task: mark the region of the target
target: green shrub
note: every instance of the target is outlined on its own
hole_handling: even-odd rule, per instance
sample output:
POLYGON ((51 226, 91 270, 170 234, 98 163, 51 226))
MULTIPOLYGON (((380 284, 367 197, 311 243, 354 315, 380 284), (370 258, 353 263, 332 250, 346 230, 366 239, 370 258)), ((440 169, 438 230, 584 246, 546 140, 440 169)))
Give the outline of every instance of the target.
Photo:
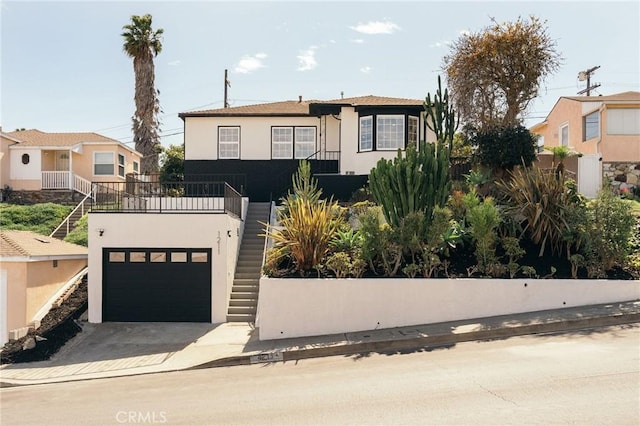
POLYGON ((471 208, 467 214, 467 218, 469 225, 469 232, 473 239, 475 246, 475 254, 477 261, 477 270, 484 273, 490 273, 493 265, 497 263, 495 252, 497 237, 497 228, 500 222, 500 214, 491 197, 483 199, 483 202, 471 208))
POLYGON ((516 126, 514 127, 493 127, 486 130, 479 131, 471 136, 472 144, 477 147, 476 154, 481 164, 495 170, 511 170, 516 166, 524 164, 529 167, 536 158, 536 139, 524 126, 516 126))
POLYGON ((592 267, 591 274, 600 276, 603 274, 592 268, 597 267, 607 271, 615 266, 624 264, 630 252, 632 238, 636 221, 632 214, 630 206, 622 200, 614 195, 610 189, 606 188, 599 192, 597 198, 591 201, 588 206, 589 225, 588 230, 588 246, 585 250, 587 254, 588 264, 592 267))
POLYGON ((35 232, 44 235, 49 235, 66 217, 71 211, 73 207, 50 203, 42 203, 44 204, 26 205, 1 205, 0 210, 0 228, 4 230, 26 230, 35 232))
POLYGON ((86 213, 76 224, 76 226, 64 239, 64 241, 88 247, 88 216, 86 213))

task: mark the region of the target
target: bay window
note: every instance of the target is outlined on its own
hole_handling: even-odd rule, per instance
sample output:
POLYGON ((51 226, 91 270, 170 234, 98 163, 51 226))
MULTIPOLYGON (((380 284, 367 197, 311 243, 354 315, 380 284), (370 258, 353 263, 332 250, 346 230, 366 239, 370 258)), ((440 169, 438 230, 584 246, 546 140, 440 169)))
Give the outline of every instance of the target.
POLYGON ((405 149, 408 144, 413 144, 417 146, 419 138, 419 118, 415 116, 403 114, 375 114, 373 115, 361 116, 359 122, 359 151, 363 152, 375 150, 384 151, 394 151, 398 149, 405 149))

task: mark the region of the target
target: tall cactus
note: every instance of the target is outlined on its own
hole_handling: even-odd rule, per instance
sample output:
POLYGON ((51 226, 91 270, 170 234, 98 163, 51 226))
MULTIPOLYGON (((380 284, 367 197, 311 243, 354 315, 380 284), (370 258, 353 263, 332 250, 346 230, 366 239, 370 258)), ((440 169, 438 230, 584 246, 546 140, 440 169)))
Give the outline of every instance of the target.
POLYGON ((444 206, 450 191, 449 170, 449 151, 445 146, 438 147, 434 144, 421 141, 419 150, 414 146, 407 147, 405 157, 399 149, 396 158, 392 160, 380 159, 369 175, 369 185, 375 201, 381 206, 386 220, 393 227, 399 226, 401 221, 408 213, 420 211, 425 212, 425 220, 430 221, 435 206, 444 206))
POLYGON ((426 125, 435 133, 437 142, 448 147, 450 152, 452 148, 454 135, 459 123, 456 119, 456 114, 453 106, 449 104, 449 96, 447 87, 442 93, 441 81, 441 77, 438 75, 438 89, 432 100, 430 92, 428 93, 424 104, 426 115, 426 125))

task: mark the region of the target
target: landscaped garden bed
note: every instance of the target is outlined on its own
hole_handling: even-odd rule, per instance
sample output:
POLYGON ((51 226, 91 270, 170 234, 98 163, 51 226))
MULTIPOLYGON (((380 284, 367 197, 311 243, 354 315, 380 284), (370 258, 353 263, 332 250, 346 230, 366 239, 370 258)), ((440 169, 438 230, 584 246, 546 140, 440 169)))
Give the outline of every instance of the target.
POLYGON ((449 170, 453 133, 453 111, 444 102, 436 106, 427 98, 425 109, 437 139, 433 142, 410 145, 393 160, 381 159, 369 174, 369 184, 363 191, 366 200, 344 206, 323 197, 304 160, 293 178, 293 189, 281 203, 276 224, 264 224, 272 245, 267 253, 260 293, 258 316, 261 338, 276 338, 401 326, 583 305, 640 299, 640 227, 630 205, 605 187, 593 201, 578 193, 576 183, 565 174, 562 159, 568 155, 565 149, 554 150, 560 161, 547 171, 535 165, 536 138, 524 127, 493 127, 474 133, 475 166, 463 182, 452 182, 449 170))

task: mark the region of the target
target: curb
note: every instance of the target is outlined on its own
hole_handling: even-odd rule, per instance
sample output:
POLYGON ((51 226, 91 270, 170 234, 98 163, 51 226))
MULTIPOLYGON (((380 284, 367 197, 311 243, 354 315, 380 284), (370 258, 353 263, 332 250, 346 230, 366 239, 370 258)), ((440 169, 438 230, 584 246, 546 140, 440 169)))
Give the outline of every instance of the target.
MULTIPOLYGON (((537 324, 473 331, 462 333, 446 333, 405 339, 351 343, 334 346, 284 351, 278 361, 272 362, 283 362, 322 357, 348 355, 376 352, 381 353, 396 351, 416 350, 423 347, 452 345, 460 342, 494 340, 526 335, 547 334, 565 332, 636 323, 640 323, 640 312, 634 313, 573 319, 537 324)), ((255 355, 243 355, 218 359, 185 369, 190 370, 247 365, 260 362, 251 362, 255 355)))

